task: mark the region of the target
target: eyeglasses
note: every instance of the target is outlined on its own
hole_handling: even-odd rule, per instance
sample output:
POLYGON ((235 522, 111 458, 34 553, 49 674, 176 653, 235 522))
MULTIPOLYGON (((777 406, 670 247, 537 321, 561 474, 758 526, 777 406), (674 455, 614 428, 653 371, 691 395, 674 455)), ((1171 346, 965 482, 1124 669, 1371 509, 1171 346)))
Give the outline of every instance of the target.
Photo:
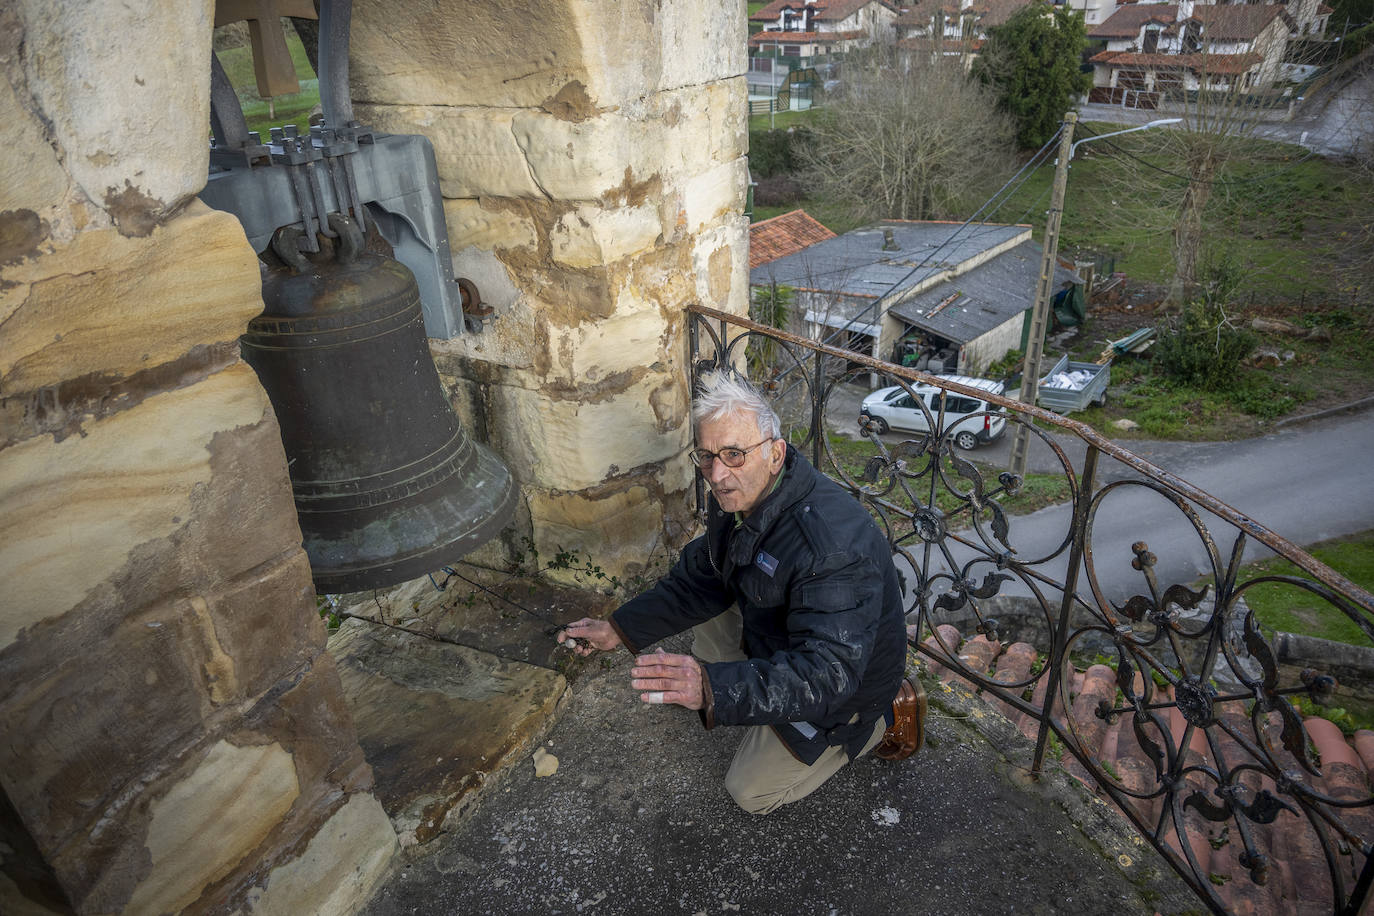
POLYGON ((718 459, 728 468, 738 468, 744 464, 749 453, 763 445, 773 441, 775 437, 770 437, 748 448, 727 447, 717 452, 713 452, 700 448, 692 450, 689 454, 692 463, 699 468, 706 469, 710 467, 713 460, 718 459))

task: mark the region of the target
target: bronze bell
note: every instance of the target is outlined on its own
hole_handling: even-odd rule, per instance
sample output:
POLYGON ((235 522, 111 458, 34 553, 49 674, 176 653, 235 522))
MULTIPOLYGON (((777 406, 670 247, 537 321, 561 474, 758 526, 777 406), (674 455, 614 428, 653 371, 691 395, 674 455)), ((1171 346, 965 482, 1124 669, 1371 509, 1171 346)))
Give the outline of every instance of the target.
POLYGON ((271 248, 287 265, 266 271, 263 284, 264 313, 252 320, 241 342, 243 358, 254 368, 276 411, 286 452, 298 516, 317 592, 338 593, 391 585, 441 568, 495 535, 507 523, 515 506, 515 488, 509 471, 498 458, 466 436, 445 395, 427 345, 416 278, 401 262, 363 250, 363 238, 354 221, 334 213, 329 220, 338 237, 324 240, 319 254, 307 256, 299 250, 300 228, 286 227, 275 234, 271 248))

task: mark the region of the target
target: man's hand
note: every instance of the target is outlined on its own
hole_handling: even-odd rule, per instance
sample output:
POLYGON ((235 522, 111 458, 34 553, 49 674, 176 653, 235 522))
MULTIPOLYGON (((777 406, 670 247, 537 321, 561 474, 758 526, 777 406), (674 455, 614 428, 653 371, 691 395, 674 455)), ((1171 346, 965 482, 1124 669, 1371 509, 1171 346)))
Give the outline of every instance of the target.
POLYGON ((655 653, 638 656, 632 671, 632 688, 645 691, 639 696, 643 702, 654 704, 677 704, 697 711, 704 707, 703 672, 698 660, 689 655, 667 654, 660 649, 655 653))
POLYGON ((622 645, 621 639, 608 621, 591 618, 585 618, 566 625, 560 630, 556 640, 581 656, 587 656, 598 650, 609 651, 622 645))

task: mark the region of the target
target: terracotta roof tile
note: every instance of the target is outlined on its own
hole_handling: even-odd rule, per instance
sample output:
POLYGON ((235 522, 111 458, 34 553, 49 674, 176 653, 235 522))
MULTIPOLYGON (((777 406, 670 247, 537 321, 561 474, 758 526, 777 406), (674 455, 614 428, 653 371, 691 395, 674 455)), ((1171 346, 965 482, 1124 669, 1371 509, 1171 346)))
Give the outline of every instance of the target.
MULTIPOLYGON (((895 11, 899 8, 888 0, 817 0, 813 4, 816 10, 815 19, 822 21, 840 21, 872 2, 876 2, 895 11)), ((748 18, 752 21, 772 21, 777 19, 785 7, 798 11, 803 10, 808 4, 805 0, 774 0, 748 18)))
POLYGON ((810 216, 802 208, 751 225, 749 247, 750 269, 797 252, 815 243, 836 237, 834 233, 810 216))
POLYGON ((1173 4, 1132 4, 1119 7, 1109 18, 1089 31, 1088 38, 1095 39, 1128 38, 1135 37, 1142 26, 1149 22, 1158 22, 1164 24, 1172 24, 1177 16, 1178 7, 1173 4))
MULTIPOLYGON (((1276 18, 1287 17, 1287 9, 1280 5, 1227 4, 1223 5, 1196 5, 1191 18, 1203 23, 1203 38, 1220 41, 1241 41, 1254 39, 1276 18)), ((1175 29, 1181 24, 1175 23, 1175 29)))
MULTIPOLYGON (((1201 822, 1189 823, 1185 836, 1200 873, 1231 877, 1216 891, 1230 911, 1251 913, 1292 912, 1294 900, 1304 893, 1313 900, 1328 893, 1325 859, 1315 833, 1288 818, 1272 823, 1251 822, 1258 849, 1272 851, 1270 881, 1262 885, 1249 880, 1238 854, 1246 847, 1232 841, 1214 848, 1213 836, 1201 822)), ((1138 739, 1131 737, 1133 713, 1127 711, 1111 726, 1095 714, 1100 701, 1115 702, 1116 672, 1097 664, 1087 671, 1067 671, 1071 726, 1087 757, 1101 761, 1105 773, 1137 797, 1131 802, 1146 823, 1155 823, 1160 815, 1159 782, 1154 765, 1146 761, 1138 739)), ((1368 760, 1374 758, 1374 732, 1359 731, 1349 740, 1335 724, 1305 715, 1302 723, 1312 744, 1318 749, 1322 771, 1313 781, 1313 789, 1350 803, 1367 801, 1370 791, 1368 760)), ((1032 669, 1038 650, 1023 642, 1005 649, 981 636, 965 641, 957 628, 943 623, 923 643, 935 656, 953 655, 969 670, 1002 684, 1023 684, 1032 669)), ((1186 749, 1177 746, 1188 725, 1174 702, 1174 691, 1168 686, 1155 693, 1177 748, 1192 756, 1191 765, 1212 763, 1213 748, 1198 728, 1186 749)), ((1021 714, 985 691, 982 698, 1011 718, 1030 742, 1036 739, 1040 723, 1028 713, 1021 714)), ((1374 827, 1374 811, 1357 806, 1341 813, 1347 823, 1366 833, 1374 827)), ((1100 796, 1105 794, 1074 756, 1064 754, 1064 769, 1100 796)), ((1221 752, 1232 761, 1246 757, 1234 740, 1218 731, 1221 752)), ((961 679, 954 670, 932 657, 925 662, 946 684, 961 679)), ((1044 708, 1049 677, 1037 678, 1031 705, 1044 708)), ((1232 709, 1220 713, 1244 733, 1249 717, 1232 709)), ((1278 714, 1270 712, 1270 739, 1277 738, 1278 714)), ((1296 766, 1289 753, 1280 749, 1279 766, 1296 766)), ((1165 839, 1178 852, 1176 835, 1165 839)), ((1266 776, 1262 783, 1272 792, 1275 786, 1266 776)), ((909 637, 916 635, 915 626, 907 628, 909 637)), ((1143 681, 1137 671, 1136 691, 1143 681)))
POLYGON ((1262 61, 1261 55, 1251 52, 1233 55, 1207 54, 1151 54, 1121 51, 1102 51, 1090 58, 1090 63, 1099 63, 1116 68, 1130 67, 1134 68, 1166 70, 1186 69, 1198 74, 1205 73, 1221 75, 1244 73, 1262 61))
POLYGON ((770 46, 777 44, 822 43, 863 38, 867 33, 862 30, 843 31, 831 31, 827 32, 769 31, 759 32, 749 37, 749 45, 770 46))

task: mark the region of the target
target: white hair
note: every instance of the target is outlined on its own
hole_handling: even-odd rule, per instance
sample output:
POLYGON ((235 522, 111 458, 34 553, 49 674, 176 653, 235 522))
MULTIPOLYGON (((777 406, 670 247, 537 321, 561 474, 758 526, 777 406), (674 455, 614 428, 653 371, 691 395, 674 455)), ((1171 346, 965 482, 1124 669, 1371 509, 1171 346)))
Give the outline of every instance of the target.
POLYGON ((753 415, 760 434, 775 439, 781 437, 781 424, 778 416, 761 394, 746 380, 731 372, 713 370, 702 374, 692 409, 692 417, 695 425, 708 420, 719 420, 728 416, 753 415))

